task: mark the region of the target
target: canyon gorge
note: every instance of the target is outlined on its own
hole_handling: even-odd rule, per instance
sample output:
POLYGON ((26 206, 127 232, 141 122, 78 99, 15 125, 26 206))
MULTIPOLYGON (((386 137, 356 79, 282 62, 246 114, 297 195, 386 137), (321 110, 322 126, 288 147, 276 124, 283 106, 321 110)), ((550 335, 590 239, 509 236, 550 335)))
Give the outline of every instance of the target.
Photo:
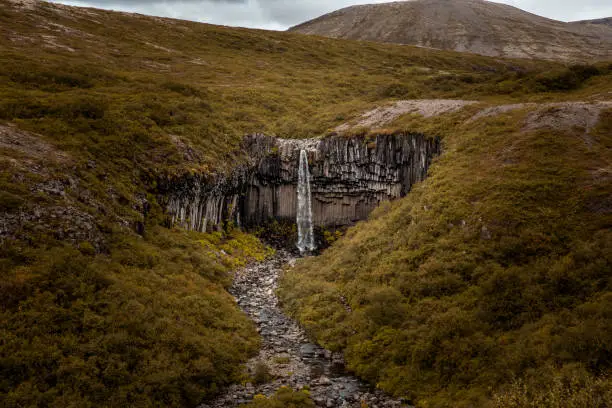
POLYGON ((162 187, 172 225, 196 231, 206 231, 219 229, 225 221, 232 221, 238 226, 246 228, 263 225, 275 220, 295 222, 298 208, 298 183, 300 154, 306 155, 310 172, 311 207, 312 221, 315 226, 326 227, 346 226, 363 219, 381 202, 401 197, 409 192, 413 184, 424 179, 433 158, 441 153, 439 139, 415 133, 404 133, 391 135, 363 136, 330 136, 323 138, 296 140, 282 139, 261 135, 247 136, 243 141, 241 149, 246 155, 246 160, 227 174, 206 178, 198 175, 188 176, 173 181, 162 187))

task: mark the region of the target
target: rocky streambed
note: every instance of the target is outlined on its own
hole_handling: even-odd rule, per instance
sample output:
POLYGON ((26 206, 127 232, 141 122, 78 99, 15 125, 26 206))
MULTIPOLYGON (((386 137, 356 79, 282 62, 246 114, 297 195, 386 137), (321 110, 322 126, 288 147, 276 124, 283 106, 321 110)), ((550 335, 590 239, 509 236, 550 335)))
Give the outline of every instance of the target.
POLYGON ((389 397, 346 372, 342 355, 330 352, 310 342, 302 329, 291 319, 284 315, 279 306, 276 292, 278 276, 284 268, 293 264, 297 258, 286 252, 279 251, 276 256, 264 262, 245 268, 237 273, 232 287, 230 291, 243 311, 255 322, 262 337, 262 345, 259 355, 249 361, 247 365, 252 375, 262 370, 263 365, 268 367, 270 376, 269 381, 261 384, 237 384, 230 387, 216 399, 198 407, 201 408, 237 407, 248 402, 257 394, 271 395, 282 386, 288 386, 296 390, 308 386, 313 400, 320 407, 362 407, 365 403, 368 408, 398 407, 407 406, 400 401, 389 397))

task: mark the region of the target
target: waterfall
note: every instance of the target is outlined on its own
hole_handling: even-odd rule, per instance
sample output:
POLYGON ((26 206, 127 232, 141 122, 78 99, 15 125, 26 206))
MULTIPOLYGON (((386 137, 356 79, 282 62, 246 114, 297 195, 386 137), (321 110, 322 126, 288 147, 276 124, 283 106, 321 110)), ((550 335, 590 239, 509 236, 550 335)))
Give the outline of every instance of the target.
POLYGON ((306 150, 302 149, 300 152, 298 172, 297 203, 297 215, 296 220, 298 231, 298 238, 297 247, 301 253, 314 250, 315 248, 313 228, 312 217, 311 198, 310 179, 310 175, 306 150))

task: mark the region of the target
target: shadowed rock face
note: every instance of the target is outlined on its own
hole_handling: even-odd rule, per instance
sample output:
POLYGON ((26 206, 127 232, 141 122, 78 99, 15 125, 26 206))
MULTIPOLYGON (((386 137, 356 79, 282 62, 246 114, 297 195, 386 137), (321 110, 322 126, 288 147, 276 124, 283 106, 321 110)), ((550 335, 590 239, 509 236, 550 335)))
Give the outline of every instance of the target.
POLYGON ((440 153, 439 140, 419 134, 399 134, 395 135, 382 135, 368 139, 361 137, 330 137, 322 139, 291 140, 279 139, 262 135, 255 135, 245 138, 243 148, 249 158, 248 162, 235 168, 232 174, 208 180, 198 176, 190 176, 164 186, 168 212, 173 223, 187 229, 202 231, 219 228, 225 220, 232 220, 238 225, 248 227, 265 224, 273 220, 294 222, 296 217, 299 154, 301 149, 307 150, 311 177, 313 223, 318 226, 338 226, 347 225, 366 218, 371 211, 383 201, 399 198, 409 192, 413 184, 424 179, 432 158, 440 153))

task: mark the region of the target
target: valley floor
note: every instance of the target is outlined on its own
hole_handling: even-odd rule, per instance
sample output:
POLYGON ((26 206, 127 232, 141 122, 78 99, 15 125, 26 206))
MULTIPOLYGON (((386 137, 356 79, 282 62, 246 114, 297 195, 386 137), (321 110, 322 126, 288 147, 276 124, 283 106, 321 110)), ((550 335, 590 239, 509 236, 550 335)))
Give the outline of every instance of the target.
POLYGON ((284 268, 292 267, 297 258, 283 251, 279 251, 276 255, 263 262, 244 268, 236 273, 234 283, 230 291, 243 311, 255 322, 262 337, 262 347, 258 355, 250 360, 248 364, 250 376, 256 384, 250 383, 236 384, 230 387, 218 398, 198 408, 212 408, 235 407, 248 403, 256 395, 263 399, 262 395, 270 396, 281 387, 290 387, 295 390, 306 388, 317 406, 332 407, 360 407, 364 404, 369 407, 395 407, 406 406, 399 401, 384 395, 381 391, 373 389, 344 370, 344 362, 341 353, 332 353, 310 342, 304 331, 294 321, 283 314, 276 295, 277 281, 284 268))

